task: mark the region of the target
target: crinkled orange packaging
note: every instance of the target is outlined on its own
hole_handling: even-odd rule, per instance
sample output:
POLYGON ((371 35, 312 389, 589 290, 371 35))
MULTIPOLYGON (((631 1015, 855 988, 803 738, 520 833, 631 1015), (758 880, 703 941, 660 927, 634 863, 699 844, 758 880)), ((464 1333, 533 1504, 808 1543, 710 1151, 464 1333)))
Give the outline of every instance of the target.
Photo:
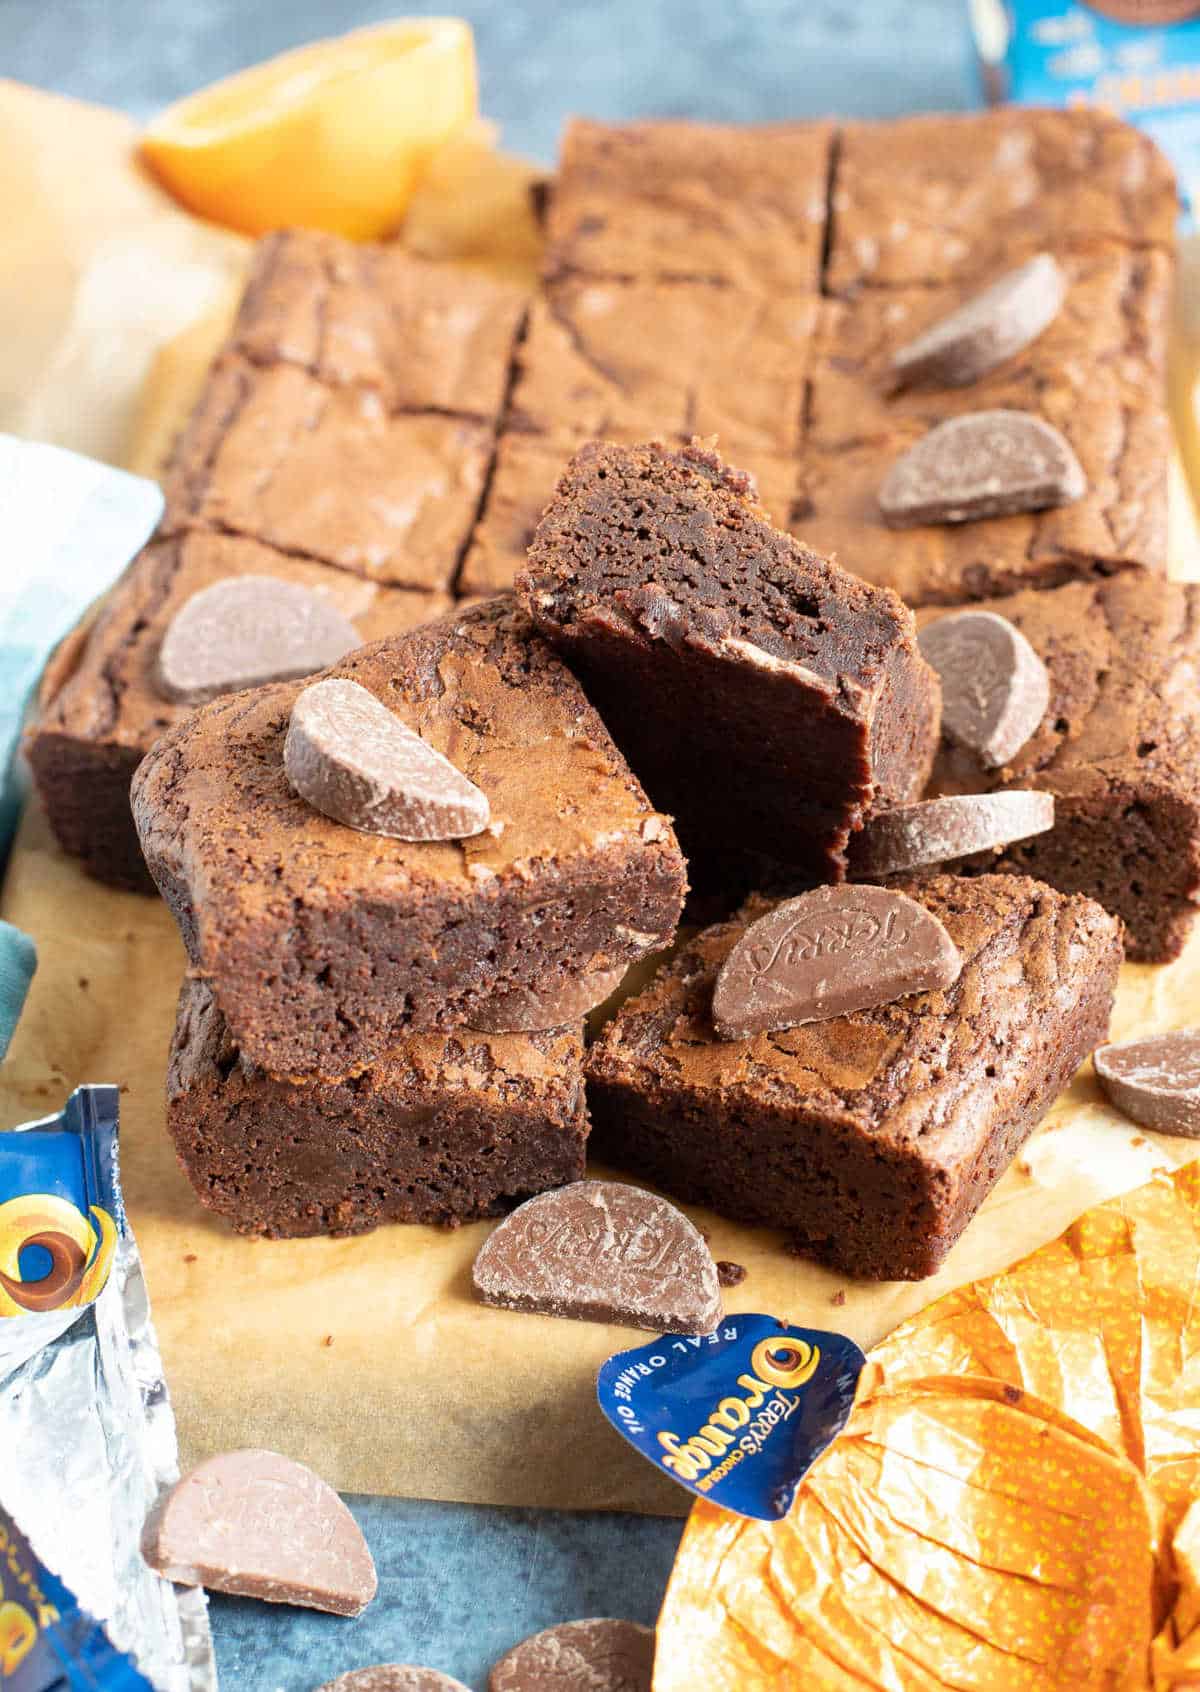
POLYGON ((772 1523, 746 1520, 700 1500, 689 1519, 660 1618, 654 1692, 862 1689, 927 1692, 1200 1692, 1200 1161, 1083 1215, 1063 1236, 997 1277, 967 1285, 904 1324, 872 1352, 845 1431, 804 1480, 788 1518, 772 1523))

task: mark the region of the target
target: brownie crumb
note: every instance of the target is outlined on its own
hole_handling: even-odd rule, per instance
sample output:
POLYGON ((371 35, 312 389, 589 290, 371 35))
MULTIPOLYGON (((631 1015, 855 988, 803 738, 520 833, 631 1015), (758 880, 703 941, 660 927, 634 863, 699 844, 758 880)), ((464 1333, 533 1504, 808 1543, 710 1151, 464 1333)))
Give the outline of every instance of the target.
POLYGON ((1003 1388, 1003 1395, 1007 1403, 1015 1405, 1021 1402, 1023 1397, 1023 1392, 1019 1389, 1011 1385, 1007 1384, 1003 1388))
POLYGON ((739 1285, 746 1279, 747 1273, 745 1266, 731 1260, 718 1260, 716 1266, 720 1286, 731 1287, 739 1285))

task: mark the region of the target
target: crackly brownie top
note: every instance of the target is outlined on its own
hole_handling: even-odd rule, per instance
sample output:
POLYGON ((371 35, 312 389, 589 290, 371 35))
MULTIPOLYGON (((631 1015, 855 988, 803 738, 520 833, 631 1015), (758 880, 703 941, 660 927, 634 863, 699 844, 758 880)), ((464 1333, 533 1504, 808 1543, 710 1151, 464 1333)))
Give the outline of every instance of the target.
POLYGON ((391 410, 441 410, 494 418, 502 406, 512 348, 526 304, 523 290, 460 266, 420 260, 394 245, 360 244, 316 231, 290 230, 267 235, 256 246, 248 282, 231 338, 233 348, 260 363, 284 362, 299 365, 319 380, 339 385, 359 383, 378 388, 391 410))
POLYGON ((755 126, 707 124, 679 121, 608 124, 578 119, 569 125, 561 149, 559 174, 547 213, 548 272, 576 271, 591 275, 735 282, 753 288, 816 287, 823 249, 832 125, 822 122, 755 126))
POLYGON ((897 121, 852 123, 839 130, 832 194, 832 236, 825 281, 832 292, 846 293, 864 285, 928 284, 1000 272, 1041 248, 1057 252, 1106 239, 1169 249, 1174 242, 1178 200, 1168 162, 1147 135, 1095 108, 1067 111, 1005 109, 987 113, 915 116, 897 121))
POLYGON ((378 391, 370 386, 336 386, 320 381, 298 364, 260 365, 240 354, 227 352, 213 367, 203 394, 177 444, 165 480, 165 534, 198 527, 245 535, 289 552, 397 586, 448 589, 472 528, 495 435, 491 421, 436 411, 392 410, 378 391))
POLYGON ((726 451, 795 453, 800 445, 806 379, 818 305, 817 297, 791 291, 760 294, 730 288, 681 286, 653 281, 616 281, 572 276, 548 282, 531 309, 527 333, 519 353, 511 414, 520 427, 567 440, 599 437, 628 442, 663 437, 683 439, 717 433, 726 451))
MULTIPOLYGON (((769 525, 752 477, 725 465, 713 450, 697 442, 676 452, 658 443, 631 448, 597 441, 584 446, 567 467, 530 547, 528 573, 519 579, 520 592, 539 624, 566 631, 598 607, 671 639, 662 615, 678 615, 690 633, 713 641, 746 643, 767 666, 774 660, 800 664, 840 689, 849 706, 877 686, 884 666, 898 646, 915 646, 913 617, 893 593, 868 585, 769 525)), ((748 659, 744 646, 734 646, 729 656, 748 659)))
POLYGON ((448 608, 446 595, 385 587, 343 571, 291 557, 245 538, 197 531, 173 540, 153 542, 138 556, 90 623, 77 630, 50 663, 43 683, 37 727, 40 732, 67 734, 144 750, 192 708, 165 699, 154 679, 161 640, 172 618, 193 594, 222 580, 247 574, 274 576, 325 597, 355 624, 364 644, 421 623, 448 608))
MULTIPOLYGON (((1127 572, 1115 577, 1069 584, 1047 592, 1028 591, 988 602, 987 609, 1009 619, 1024 633, 1049 668, 1051 687, 1050 703, 1039 729, 1003 770, 986 771, 962 749, 943 748, 935 771, 934 786, 945 792, 1014 785, 1044 787, 1063 794, 1087 794, 1115 777, 1200 798, 1200 584, 1171 582, 1140 572, 1127 572)), ((922 625, 941 614, 931 609, 921 614, 922 625)))
MULTIPOLYGON (((487 1095, 495 1104, 510 1107, 558 1096, 570 1101, 581 1085, 582 1025, 528 1033, 486 1034, 463 1028, 449 1035, 408 1035, 394 1051, 359 1073, 333 1084, 349 1093, 372 1095, 409 1092, 421 1095, 449 1091, 487 1095)), ((206 982, 195 978, 186 980, 181 991, 167 1078, 168 1097, 173 1100, 196 1090, 219 1091, 261 1078, 264 1072, 242 1055, 206 982)))
POLYGON ((611 852, 676 853, 669 820, 655 812, 574 678, 507 598, 499 597, 358 651, 322 674, 362 684, 484 791, 490 803, 491 823, 486 832, 460 841, 410 843, 349 829, 316 811, 289 788, 282 757, 291 708, 304 683, 263 686, 201 708, 155 747, 134 782, 134 809, 148 861, 163 863, 187 885, 197 908, 235 898, 242 909, 272 906, 290 889, 331 902, 346 894, 387 902, 453 883, 474 887, 500 876, 528 881, 536 866, 577 866, 611 852))
POLYGON ((942 920, 963 957, 962 975, 951 987, 831 1020, 730 1042, 717 1039, 711 1021, 712 987, 721 964, 748 925, 772 906, 756 895, 732 920, 703 931, 641 994, 624 1005, 588 1055, 589 1077, 635 1088, 652 1103, 657 1094, 688 1098, 698 1110, 814 1112, 892 1143, 916 1145, 929 1161, 960 1159, 964 1131, 983 1139, 990 1130, 994 1067, 999 1060, 1008 1074, 1037 1059, 1058 1015, 1082 994, 1097 967, 1120 957, 1120 924, 1087 897, 1063 895, 1025 877, 983 876, 976 879, 941 876, 895 884, 942 920))

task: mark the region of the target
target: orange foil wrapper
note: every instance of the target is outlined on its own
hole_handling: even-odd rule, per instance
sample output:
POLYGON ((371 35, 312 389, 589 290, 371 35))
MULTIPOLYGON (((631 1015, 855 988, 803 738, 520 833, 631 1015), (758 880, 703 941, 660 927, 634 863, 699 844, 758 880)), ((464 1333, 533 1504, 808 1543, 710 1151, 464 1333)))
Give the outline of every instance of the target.
POLYGON ((700 1500, 689 1518, 659 1623, 654 1692, 702 1692, 727 1688, 882 1689, 897 1692, 1200 1692, 1200 1160, 1086 1213, 1059 1238, 1004 1273, 960 1288, 904 1324, 872 1352, 843 1434, 805 1478, 789 1516, 775 1523, 750 1521, 700 1500))

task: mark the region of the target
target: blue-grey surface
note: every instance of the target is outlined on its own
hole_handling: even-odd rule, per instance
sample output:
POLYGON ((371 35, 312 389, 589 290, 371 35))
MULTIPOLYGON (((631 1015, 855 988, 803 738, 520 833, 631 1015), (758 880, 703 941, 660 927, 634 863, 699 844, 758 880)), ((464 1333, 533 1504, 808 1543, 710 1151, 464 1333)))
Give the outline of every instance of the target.
POLYGON ((688 115, 744 120, 837 112, 884 116, 919 107, 957 107, 973 103, 966 45, 966 0, 471 0, 428 4, 416 0, 0 0, 0 72, 84 98, 121 106, 142 117, 206 82, 308 39, 401 14, 464 14, 476 29, 485 110, 501 123, 508 146, 549 163, 565 116, 576 111, 595 116, 688 115))
POLYGON ((311 1612, 280 1612, 255 1601, 213 1597, 212 1608, 222 1692, 311 1692, 336 1674, 380 1661, 411 1662, 439 1669, 484 1692, 489 1667, 517 1640, 554 1623, 587 1615, 614 1615, 653 1624, 683 1524, 625 1515, 574 1516, 547 1512, 488 1509, 354 1496, 348 1500, 373 1550, 380 1578, 379 1594, 362 1618, 352 1621, 311 1612))
MULTIPOLYGON (((430 5, 404 0, 0 0, 0 73, 51 89, 124 108, 139 117, 219 76, 306 40, 398 14, 456 11, 474 23, 487 112, 501 123, 508 147, 550 162, 564 118, 573 111, 613 118, 653 114, 755 120, 833 112, 884 116, 919 108, 958 108, 973 103, 962 0, 473 0, 430 5)), ((413 1661, 437 1667, 482 1690, 489 1664, 514 1641, 541 1627, 590 1613, 654 1620, 680 1530, 680 1523, 623 1517, 579 1517, 367 1498, 350 1500, 380 1566, 380 1595, 362 1618, 352 1622, 238 1600, 213 1599, 214 1627, 224 1692, 310 1692, 337 1672, 377 1661, 413 1661)))

